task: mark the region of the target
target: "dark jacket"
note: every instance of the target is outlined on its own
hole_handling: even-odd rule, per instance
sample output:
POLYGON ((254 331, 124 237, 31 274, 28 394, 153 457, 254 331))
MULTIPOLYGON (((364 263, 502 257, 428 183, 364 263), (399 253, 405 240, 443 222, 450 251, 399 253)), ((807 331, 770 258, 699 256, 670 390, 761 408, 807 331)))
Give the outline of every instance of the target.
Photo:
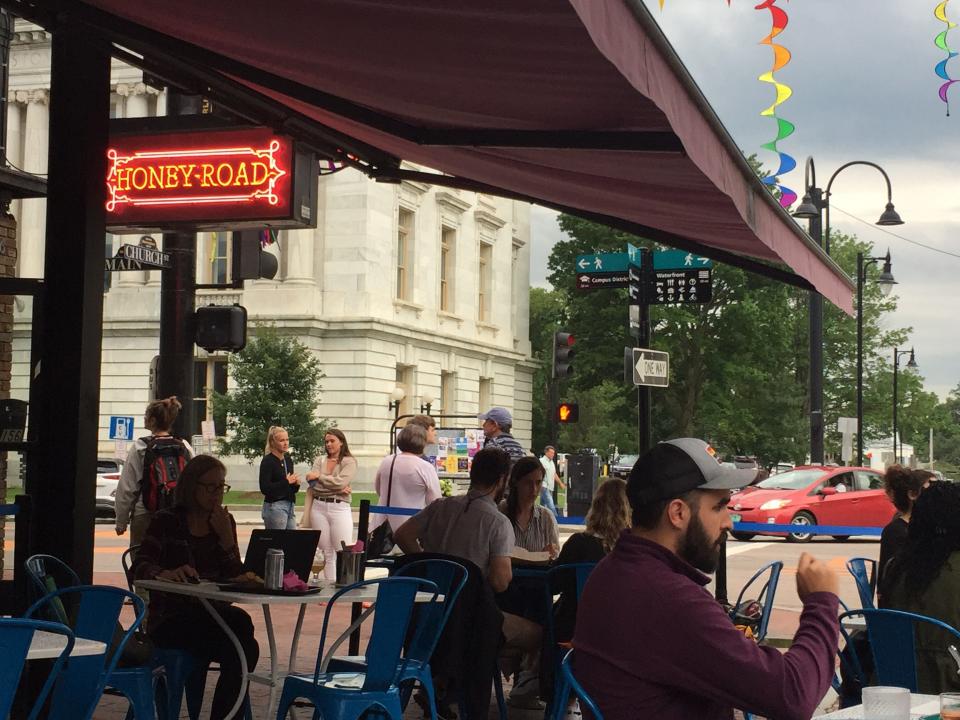
POLYGON ((447 700, 459 699, 465 716, 462 720, 486 720, 489 714, 491 689, 502 639, 503 616, 496 603, 493 591, 478 567, 469 560, 441 553, 420 553, 398 558, 394 572, 410 562, 427 559, 451 560, 464 566, 468 572, 467 580, 446 624, 431 660, 431 668, 438 685, 446 688, 447 700))
POLYGON ((265 502, 274 502, 287 500, 294 503, 299 485, 292 485, 287 480, 287 475, 293 472, 293 461, 286 452, 282 461, 270 452, 261 460, 259 475, 259 486, 265 502))
POLYGON ((792 647, 784 653, 775 648, 760 646, 735 629, 728 615, 704 587, 710 579, 663 546, 625 531, 612 552, 598 564, 588 580, 580 600, 573 643, 577 651, 574 660, 575 675, 596 702, 606 720, 633 720, 640 717, 661 720, 731 720, 734 707, 779 720, 809 720, 829 687, 834 673, 838 643, 838 597, 831 593, 810 593, 804 600, 804 608, 792 647))

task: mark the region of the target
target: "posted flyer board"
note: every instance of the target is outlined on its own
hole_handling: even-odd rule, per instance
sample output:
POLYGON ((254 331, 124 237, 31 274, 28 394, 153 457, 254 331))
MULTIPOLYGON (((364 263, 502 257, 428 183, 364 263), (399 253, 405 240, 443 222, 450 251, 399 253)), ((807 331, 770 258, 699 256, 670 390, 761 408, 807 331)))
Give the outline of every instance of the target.
POLYGON ((438 473, 441 477, 468 478, 473 456, 483 447, 484 435, 481 428, 437 428, 437 444, 429 445, 424 449, 424 455, 436 468, 438 473))

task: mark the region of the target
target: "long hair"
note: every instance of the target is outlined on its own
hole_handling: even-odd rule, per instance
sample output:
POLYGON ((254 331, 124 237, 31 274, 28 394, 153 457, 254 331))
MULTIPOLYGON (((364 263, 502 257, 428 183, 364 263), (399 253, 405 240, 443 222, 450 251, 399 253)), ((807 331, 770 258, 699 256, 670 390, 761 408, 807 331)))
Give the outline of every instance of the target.
POLYGON ((952 553, 960 549, 960 485, 938 481, 923 491, 914 504, 909 524, 908 541, 904 549, 895 559, 895 565, 901 570, 895 574, 903 576, 909 596, 919 599, 939 575, 944 564, 952 553))
POLYGON ((265 448, 265 455, 271 454, 273 450, 273 441, 277 434, 281 432, 287 432, 286 428, 282 426, 270 426, 267 434, 265 448))
POLYGON ((349 449, 346 437, 342 431, 337 428, 329 428, 323 435, 332 435, 338 438, 341 444, 340 453, 337 461, 341 461, 344 457, 352 457, 352 454, 349 449))
POLYGON ((626 493, 626 484, 622 479, 612 478, 603 482, 598 488, 586 517, 586 531, 598 537, 601 541, 605 552, 610 552, 613 548, 623 530, 629 528, 631 524, 631 510, 626 493))
POLYGON ((903 513, 909 512, 914 501, 910 494, 919 495, 923 490, 925 484, 935 477, 932 472, 926 470, 905 468, 897 463, 888 467, 884 475, 884 488, 888 496, 899 511, 903 513))
POLYGON ((189 510, 197 509, 196 494, 196 489, 199 479, 208 472, 215 469, 219 469, 226 475, 226 468, 220 460, 210 455, 197 455, 186 464, 178 479, 175 491, 175 505, 184 507, 189 510))
POLYGON ((152 432, 160 431, 163 432, 168 432, 175 422, 182 407, 176 396, 171 396, 163 399, 151 401, 147 406, 145 413, 145 427, 152 432))
POLYGON ((506 514, 512 523, 516 523, 518 512, 518 497, 517 488, 520 480, 532 472, 538 470, 541 472, 541 481, 546 473, 538 458, 526 456, 519 459, 513 467, 509 480, 509 492, 506 502, 506 514))

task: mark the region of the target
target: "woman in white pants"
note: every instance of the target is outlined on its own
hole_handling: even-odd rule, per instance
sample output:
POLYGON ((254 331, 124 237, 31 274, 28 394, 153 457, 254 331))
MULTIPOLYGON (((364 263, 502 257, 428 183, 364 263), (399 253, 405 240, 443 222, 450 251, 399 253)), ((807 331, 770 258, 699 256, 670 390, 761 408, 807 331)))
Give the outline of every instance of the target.
POLYGON ((306 476, 309 487, 300 525, 321 531, 320 544, 326 559, 324 577, 328 580, 336 580, 336 551, 341 549, 341 543, 353 544, 353 522, 351 506, 351 483, 357 472, 357 462, 350 453, 347 441, 342 431, 333 427, 324 435, 325 455, 318 456, 306 476))

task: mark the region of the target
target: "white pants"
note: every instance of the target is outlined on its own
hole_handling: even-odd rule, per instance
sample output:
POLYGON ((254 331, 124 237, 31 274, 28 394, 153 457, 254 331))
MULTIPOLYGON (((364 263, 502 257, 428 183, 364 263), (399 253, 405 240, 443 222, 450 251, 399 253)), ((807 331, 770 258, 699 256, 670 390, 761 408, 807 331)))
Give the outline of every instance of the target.
POLYGON ((311 528, 321 531, 319 546, 324 552, 326 561, 324 572, 325 580, 336 580, 336 551, 341 550, 341 541, 350 546, 353 542, 353 520, 351 507, 349 502, 325 502, 316 498, 311 505, 311 528))

